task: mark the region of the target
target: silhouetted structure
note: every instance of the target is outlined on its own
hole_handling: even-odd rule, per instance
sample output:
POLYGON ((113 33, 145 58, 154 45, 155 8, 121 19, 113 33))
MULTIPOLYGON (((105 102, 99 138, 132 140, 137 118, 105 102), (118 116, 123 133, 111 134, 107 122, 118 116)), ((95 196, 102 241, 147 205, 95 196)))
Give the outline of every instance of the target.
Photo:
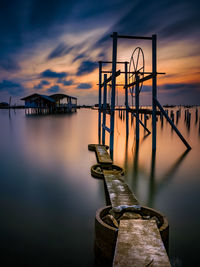
POLYGON ((157 72, 157 37, 155 34, 149 37, 120 35, 115 31, 111 36, 113 40, 112 57, 112 61, 99 61, 99 105, 98 130, 99 144, 105 144, 105 132, 107 131, 110 136, 110 141, 109 145, 111 158, 113 157, 114 139, 114 128, 116 104, 115 105, 116 93, 116 87, 122 85, 125 90, 125 97, 126 123, 126 138, 128 138, 129 132, 129 111, 136 119, 136 141, 139 141, 139 126, 142 125, 145 130, 150 134, 150 132, 139 118, 139 114, 140 110, 139 105, 139 97, 144 81, 152 80, 152 150, 156 151, 156 142, 157 130, 156 126, 157 118, 156 116, 159 109, 159 114, 163 115, 189 151, 191 147, 174 124, 174 114, 172 110, 171 115, 171 119, 158 100, 157 95, 157 76, 166 73, 157 72), (143 50, 139 47, 135 48, 131 56, 130 62, 117 60, 117 48, 119 39, 133 39, 150 40, 152 48, 152 71, 144 71, 144 66, 145 66, 143 50), (107 92, 107 86, 111 81, 111 97, 110 120, 110 128, 106 124, 106 114, 107 92), (120 84, 116 84, 116 78, 122 74, 125 74, 124 79, 124 83, 120 84), (112 64, 112 71, 103 70, 103 64, 112 64), (103 123, 101 123, 102 97, 103 96, 103 123), (132 105, 130 108, 128 99, 130 94, 132 98, 132 105), (119 65, 123 67, 123 70, 116 70, 119 65), (135 110, 133 110, 133 97, 135 100, 135 110), (106 73, 110 73, 111 74, 108 78, 106 73), (103 80, 102 78, 102 74, 104 74, 103 80), (127 69, 129 64, 129 70, 127 69), (102 87, 103 89, 103 95, 102 93, 102 87))
POLYGON ((76 111, 77 105, 77 98, 64 94, 54 94, 49 96, 35 93, 35 94, 30 95, 21 99, 25 101, 25 110, 26 114, 45 114, 62 113, 66 113, 76 111))
POLYGON ((8 108, 9 106, 10 105, 6 102, 0 102, 0 108, 8 108))

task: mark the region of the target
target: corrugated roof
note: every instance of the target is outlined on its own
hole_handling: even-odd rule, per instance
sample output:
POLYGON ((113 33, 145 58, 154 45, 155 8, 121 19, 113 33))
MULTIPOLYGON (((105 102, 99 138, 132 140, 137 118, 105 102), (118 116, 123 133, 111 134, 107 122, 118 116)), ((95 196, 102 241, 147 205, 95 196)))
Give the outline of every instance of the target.
POLYGON ((26 100, 27 99, 35 96, 39 96, 40 95, 35 93, 33 94, 32 94, 28 96, 21 98, 21 100, 26 100))
POLYGON ((49 96, 43 95, 39 95, 48 100, 49 100, 49 101, 54 103, 56 101, 54 99, 49 96))
POLYGON ((55 103, 55 100, 52 98, 48 96, 40 94, 34 93, 36 94, 33 94, 23 98, 20 99, 22 100, 26 100, 27 99, 36 97, 45 99, 49 101, 50 102, 55 103))

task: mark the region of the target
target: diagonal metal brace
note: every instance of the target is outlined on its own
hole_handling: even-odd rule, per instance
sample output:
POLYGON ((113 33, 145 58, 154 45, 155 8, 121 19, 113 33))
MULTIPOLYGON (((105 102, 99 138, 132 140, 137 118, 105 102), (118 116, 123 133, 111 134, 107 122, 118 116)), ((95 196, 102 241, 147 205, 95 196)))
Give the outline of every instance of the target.
POLYGON ((157 107, 158 107, 165 117, 175 131, 184 144, 187 148, 189 151, 191 148, 191 147, 185 139, 180 132, 176 127, 172 121, 164 110, 163 108, 157 99, 154 98, 155 103, 157 107))

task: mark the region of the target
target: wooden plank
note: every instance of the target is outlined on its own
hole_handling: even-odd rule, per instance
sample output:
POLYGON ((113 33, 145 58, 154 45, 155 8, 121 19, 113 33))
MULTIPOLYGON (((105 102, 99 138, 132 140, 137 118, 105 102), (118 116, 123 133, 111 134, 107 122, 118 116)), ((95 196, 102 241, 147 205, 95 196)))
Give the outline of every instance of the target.
POLYGON ((140 220, 121 220, 120 223, 117 241, 115 251, 113 263, 113 267, 122 267, 126 266, 139 267, 157 267, 155 266, 164 267, 169 267, 171 266, 166 252, 158 229, 155 220, 140 220))
POLYGON ((137 205, 139 204, 138 201, 128 186, 124 181, 123 177, 118 173, 116 171, 108 170, 103 170, 104 176, 105 181, 110 200, 112 207, 116 207, 122 205, 129 205, 127 206, 137 205))
POLYGON ((109 154, 105 146, 101 145, 95 145, 96 151, 96 155, 98 163, 104 165, 111 164, 113 163, 112 159, 111 159, 109 154))

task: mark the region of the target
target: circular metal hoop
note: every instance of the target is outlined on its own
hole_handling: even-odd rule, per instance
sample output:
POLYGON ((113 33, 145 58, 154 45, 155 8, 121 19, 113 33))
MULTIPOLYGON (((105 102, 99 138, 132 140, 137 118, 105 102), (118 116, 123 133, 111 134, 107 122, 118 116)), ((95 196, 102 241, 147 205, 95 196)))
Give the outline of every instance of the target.
MULTIPOLYGON (((136 77, 138 74, 139 79, 143 78, 144 76, 144 70, 145 66, 144 55, 143 51, 140 47, 136 47, 131 56, 131 58, 129 64, 129 78, 128 82, 129 84, 134 82, 136 81, 136 77)), ((135 85, 129 88, 130 92, 130 93, 133 98, 134 95, 135 85)), ((143 85, 142 81, 139 85, 139 93, 141 90, 143 85)))

